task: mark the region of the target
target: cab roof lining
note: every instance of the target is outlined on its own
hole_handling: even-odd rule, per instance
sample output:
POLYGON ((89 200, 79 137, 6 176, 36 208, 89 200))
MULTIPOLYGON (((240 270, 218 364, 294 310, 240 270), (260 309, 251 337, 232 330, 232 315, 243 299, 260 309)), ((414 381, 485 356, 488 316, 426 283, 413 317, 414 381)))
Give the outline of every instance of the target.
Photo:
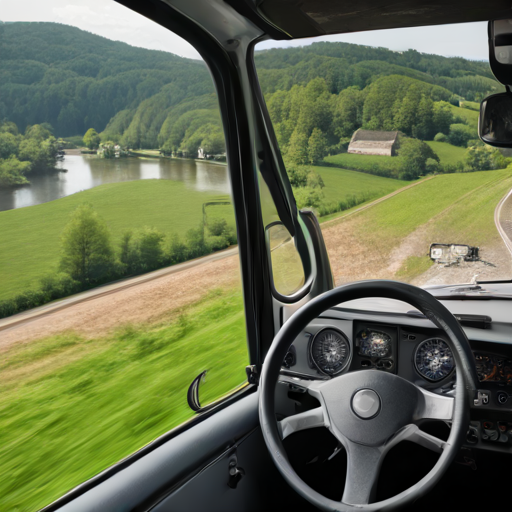
POLYGON ((256 0, 254 4, 249 0, 226 1, 234 7, 238 4, 245 4, 245 10, 250 4, 254 14, 253 21, 268 33, 268 25, 272 26, 283 35, 269 34, 276 39, 290 39, 373 30, 473 22, 512 18, 512 2, 503 0, 450 0, 449 2, 408 0, 361 0, 354 2, 335 0, 256 0), (266 25, 266 31, 262 25, 266 25))

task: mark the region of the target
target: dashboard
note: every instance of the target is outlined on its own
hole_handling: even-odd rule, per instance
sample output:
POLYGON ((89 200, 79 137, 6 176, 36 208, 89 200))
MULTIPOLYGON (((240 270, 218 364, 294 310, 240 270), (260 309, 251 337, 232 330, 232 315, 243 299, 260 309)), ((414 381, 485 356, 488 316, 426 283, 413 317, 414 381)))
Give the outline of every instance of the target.
MULTIPOLYGON (((301 382, 314 379, 329 380, 345 373, 372 369, 396 374, 432 392, 451 396, 455 393, 456 364, 445 333, 409 304, 389 299, 369 298, 349 302, 326 311, 307 326, 290 347, 282 365, 280 382, 295 401, 297 411, 298 396, 303 390, 301 382)), ((440 300, 460 322, 470 342, 478 373, 481 402, 471 408, 470 426, 466 438, 466 446, 512 454, 512 314, 512 300, 504 299, 491 300, 487 297, 477 298, 440 300)))

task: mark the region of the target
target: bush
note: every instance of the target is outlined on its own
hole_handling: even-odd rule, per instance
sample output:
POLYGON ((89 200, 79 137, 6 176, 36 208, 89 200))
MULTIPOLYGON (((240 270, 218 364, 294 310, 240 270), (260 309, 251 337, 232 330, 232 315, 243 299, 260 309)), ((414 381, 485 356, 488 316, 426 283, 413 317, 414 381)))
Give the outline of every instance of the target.
POLYGON ((305 187, 301 187, 293 190, 297 205, 299 209, 307 207, 316 208, 320 206, 322 202, 323 198, 323 193, 319 188, 305 187))
POLYGON ((443 169, 442 168, 438 161, 435 160, 431 158, 426 159, 425 167, 425 171, 430 174, 434 174, 439 172, 443 169))
POLYGON ((450 125, 449 140, 450 143, 457 146, 466 147, 469 140, 474 139, 478 137, 476 130, 464 124, 459 123, 450 125))
POLYGON ((168 258, 171 264, 175 264, 180 263, 186 260, 188 252, 186 245, 182 242, 179 236, 175 233, 171 235, 168 256, 168 258))
POLYGON ((443 133, 440 132, 436 134, 434 138, 434 141, 441 142, 448 142, 448 136, 443 133))
POLYGON ((216 218, 218 219, 213 219, 208 222, 208 230, 212 236, 217 237, 221 236, 223 233, 227 228, 227 222, 225 219, 221 218, 216 218))
POLYGON ((40 289, 47 297, 48 301, 54 300, 71 295, 80 291, 81 287, 79 281, 73 280, 67 273, 58 273, 56 274, 50 274, 40 279, 40 289))

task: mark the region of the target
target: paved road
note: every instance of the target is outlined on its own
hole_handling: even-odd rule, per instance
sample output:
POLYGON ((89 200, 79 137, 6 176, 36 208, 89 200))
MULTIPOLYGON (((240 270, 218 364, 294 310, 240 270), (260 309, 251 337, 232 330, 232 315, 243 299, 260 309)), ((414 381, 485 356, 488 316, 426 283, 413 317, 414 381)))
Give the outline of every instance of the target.
POLYGON ((512 188, 501 200, 496 207, 494 215, 495 224, 508 250, 512 254, 512 188))

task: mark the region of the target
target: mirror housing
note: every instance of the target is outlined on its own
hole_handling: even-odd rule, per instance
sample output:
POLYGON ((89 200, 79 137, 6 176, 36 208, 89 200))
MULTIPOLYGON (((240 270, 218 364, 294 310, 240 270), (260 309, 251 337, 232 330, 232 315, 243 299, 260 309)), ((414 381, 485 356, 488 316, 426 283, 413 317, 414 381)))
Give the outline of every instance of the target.
POLYGON ((480 109, 479 124, 479 134, 480 138, 483 142, 492 146, 501 147, 512 147, 512 93, 506 92, 489 96, 482 101, 480 109))
POLYGON ((512 85, 512 19, 506 19, 504 20, 497 20, 489 21, 488 27, 489 47, 489 62, 492 71, 498 81, 505 85, 512 85))

